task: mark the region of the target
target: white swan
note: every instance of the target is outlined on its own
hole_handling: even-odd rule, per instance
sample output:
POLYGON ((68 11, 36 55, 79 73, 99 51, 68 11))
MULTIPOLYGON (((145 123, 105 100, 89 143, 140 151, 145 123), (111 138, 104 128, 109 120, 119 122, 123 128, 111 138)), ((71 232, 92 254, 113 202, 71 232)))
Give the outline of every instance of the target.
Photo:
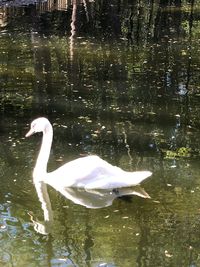
POLYGON ((47 165, 50 153, 51 146, 53 137, 53 131, 52 126, 48 119, 41 117, 32 121, 30 129, 26 136, 27 137, 37 132, 43 132, 42 144, 36 163, 33 173, 33 178, 38 181, 43 181, 56 189, 61 192, 63 188, 70 187, 76 187, 88 189, 103 189, 118 188, 132 186, 140 184, 142 181, 153 174, 149 171, 141 171, 129 172, 125 171, 118 167, 112 165, 105 161, 99 157, 94 155, 84 157, 76 159, 65 164, 54 171, 47 173, 47 165))

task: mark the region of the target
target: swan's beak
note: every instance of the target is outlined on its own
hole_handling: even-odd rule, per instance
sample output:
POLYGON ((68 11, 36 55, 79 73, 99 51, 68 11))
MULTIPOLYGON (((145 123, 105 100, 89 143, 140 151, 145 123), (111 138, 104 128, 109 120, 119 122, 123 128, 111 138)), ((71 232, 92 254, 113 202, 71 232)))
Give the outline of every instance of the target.
POLYGON ((34 134, 35 133, 34 129, 30 129, 26 134, 25 137, 28 137, 34 134))

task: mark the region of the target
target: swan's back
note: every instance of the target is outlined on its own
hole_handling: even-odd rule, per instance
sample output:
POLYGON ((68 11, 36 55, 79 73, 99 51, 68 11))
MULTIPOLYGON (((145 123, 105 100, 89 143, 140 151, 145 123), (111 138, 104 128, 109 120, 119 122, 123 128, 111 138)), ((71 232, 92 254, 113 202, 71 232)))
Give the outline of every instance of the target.
POLYGON ((124 171, 118 167, 112 165, 97 156, 86 156, 88 157, 79 158, 69 162, 62 166, 56 170, 50 173, 46 177, 46 182, 54 187, 80 187, 88 189, 104 189, 120 187, 124 187, 136 185, 151 175, 151 172, 147 171, 132 172, 128 172, 124 171))

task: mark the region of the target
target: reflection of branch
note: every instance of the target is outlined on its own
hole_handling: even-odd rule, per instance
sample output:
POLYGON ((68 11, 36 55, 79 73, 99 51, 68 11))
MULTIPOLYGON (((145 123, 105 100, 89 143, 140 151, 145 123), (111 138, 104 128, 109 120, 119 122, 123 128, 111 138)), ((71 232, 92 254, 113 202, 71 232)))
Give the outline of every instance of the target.
POLYGON ((123 127, 124 140, 125 146, 127 149, 127 153, 130 159, 130 163, 129 164, 131 165, 133 161, 133 159, 131 155, 131 150, 129 145, 127 141, 127 135, 124 128, 123 127))
POLYGON ((194 8, 194 0, 192 0, 191 3, 191 9, 189 21, 189 57, 188 61, 187 76, 186 86, 187 92, 189 88, 188 89, 190 80, 191 62, 191 46, 192 32, 193 22, 194 16, 193 18, 194 8))
POLYGON ((71 26, 70 24, 71 28, 70 44, 70 58, 72 62, 73 59, 74 53, 73 49, 74 51, 74 39, 76 32, 76 26, 75 24, 76 20, 77 4, 77 0, 74 0, 73 3, 72 15, 71 26))
POLYGON ((0 14, 0 27, 5 27, 7 24, 7 11, 6 13, 7 9, 5 7, 1 7, 0 14))
POLYGON ((85 0, 83 0, 83 3, 85 10, 87 21, 88 23, 89 21, 89 15, 87 5, 87 1, 85 0))

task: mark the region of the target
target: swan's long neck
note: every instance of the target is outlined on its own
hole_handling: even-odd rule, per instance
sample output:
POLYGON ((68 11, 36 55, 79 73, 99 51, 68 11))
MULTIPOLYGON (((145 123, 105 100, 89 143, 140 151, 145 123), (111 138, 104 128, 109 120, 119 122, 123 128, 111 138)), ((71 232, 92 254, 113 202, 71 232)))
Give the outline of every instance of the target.
POLYGON ((48 124, 43 132, 42 142, 40 150, 36 163, 34 170, 34 177, 42 180, 43 179, 44 179, 43 175, 47 174, 47 165, 49 158, 52 143, 53 135, 53 130, 51 124, 48 124), (42 177, 39 177, 40 176, 42 177))

